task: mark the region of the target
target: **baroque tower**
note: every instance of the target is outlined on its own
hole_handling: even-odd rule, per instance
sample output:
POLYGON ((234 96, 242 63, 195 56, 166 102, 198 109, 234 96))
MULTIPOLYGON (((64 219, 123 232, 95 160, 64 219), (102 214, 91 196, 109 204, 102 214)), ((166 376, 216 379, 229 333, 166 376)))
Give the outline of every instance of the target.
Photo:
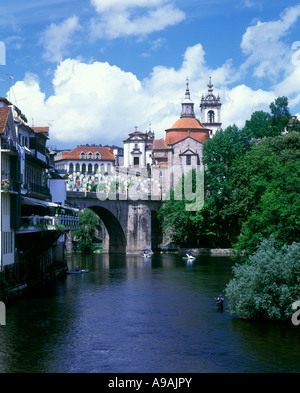
POLYGON ((213 93, 213 85, 210 76, 208 87, 208 92, 206 96, 202 95, 200 106, 201 112, 201 122, 205 128, 210 129, 210 135, 213 136, 217 130, 220 130, 222 124, 221 121, 221 106, 222 106, 219 95, 216 97, 213 93))

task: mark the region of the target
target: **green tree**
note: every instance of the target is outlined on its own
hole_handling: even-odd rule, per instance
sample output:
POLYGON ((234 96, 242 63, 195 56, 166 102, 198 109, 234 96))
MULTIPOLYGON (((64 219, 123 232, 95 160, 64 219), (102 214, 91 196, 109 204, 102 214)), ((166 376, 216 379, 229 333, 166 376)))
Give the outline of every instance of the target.
POLYGON ((241 232, 235 245, 237 252, 245 252, 247 256, 255 251, 261 239, 274 235, 279 244, 290 244, 294 241, 300 241, 300 222, 299 218, 300 210, 300 161, 297 157, 299 152, 295 148, 300 141, 297 132, 296 135, 289 134, 268 139, 260 143, 233 163, 231 177, 232 188, 234 195, 232 206, 232 214, 236 214, 239 218, 241 226, 241 232))
POLYGON ((203 162, 206 166, 205 177, 206 192, 207 196, 205 202, 203 210, 196 214, 195 218, 202 227, 202 235, 208 235, 213 246, 230 247, 239 233, 239 227, 238 218, 232 210, 232 184, 230 183, 231 173, 231 168, 234 161, 245 154, 251 147, 251 141, 248 135, 233 125, 217 132, 214 137, 208 140, 204 143, 203 154, 203 162))
POLYGON ((73 236, 74 240, 78 241, 78 246, 79 250, 87 252, 89 251, 93 251, 94 247, 92 243, 98 240, 101 235, 101 222, 97 214, 92 211, 93 210, 87 209, 82 210, 84 211, 79 212, 79 221, 80 229, 73 232, 73 236))
POLYGON ((185 192, 184 185, 186 176, 192 183, 192 192, 195 192, 196 185, 195 178, 195 171, 193 170, 182 176, 176 185, 175 188, 170 190, 169 198, 165 202, 158 212, 158 218, 161 223, 161 225, 165 238, 169 239, 176 244, 187 244, 191 245, 197 243, 197 229, 192 219, 196 212, 187 210, 187 204, 195 203, 195 200, 186 199, 187 192, 185 192), (178 199, 178 195, 182 195, 182 199, 178 199))
POLYGON ((295 243, 279 247, 275 239, 272 237, 263 240, 257 250, 249 259, 247 263, 236 264, 233 269, 234 276, 230 281, 226 287, 225 292, 226 299, 228 300, 230 312, 246 319, 255 319, 286 320, 290 318, 293 312, 291 306, 293 302, 299 300, 300 286, 300 281, 299 277, 300 269, 300 243, 295 243))
POLYGON ((285 129, 288 124, 290 119, 291 119, 291 115, 288 106, 288 98, 284 96, 282 97, 278 97, 274 102, 270 104, 271 116, 271 124, 273 131, 273 135, 278 135, 282 133, 285 129))
POLYGON ((250 120, 245 121, 244 133, 248 135, 249 137, 259 139, 263 138, 263 137, 272 135, 271 119, 271 115, 269 113, 262 111, 255 111, 251 116, 250 120))

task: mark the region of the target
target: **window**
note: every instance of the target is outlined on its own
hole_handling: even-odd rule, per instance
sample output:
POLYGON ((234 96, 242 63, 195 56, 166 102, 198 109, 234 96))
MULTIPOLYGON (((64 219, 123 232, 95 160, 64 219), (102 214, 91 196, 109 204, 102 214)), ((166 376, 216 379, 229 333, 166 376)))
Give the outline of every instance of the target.
POLYGON ((86 173, 86 164, 82 164, 82 171, 80 172, 85 173, 86 173))
POLYGON ((135 157, 133 158, 134 162, 134 166, 139 166, 139 157, 135 157))
POLYGON ((215 119, 214 111, 209 111, 208 114, 208 123, 213 123, 215 122, 214 117, 215 119))
POLYGON ((186 165, 191 165, 191 155, 187 155, 186 158, 186 165))
POLYGON ((69 168, 69 173, 73 173, 74 169, 74 167, 73 163, 70 163, 69 168))
POLYGON ((76 172, 80 172, 80 166, 78 162, 76 165, 76 172))
POLYGON ((2 232, 2 238, 3 250, 3 254, 11 254, 13 251, 13 236, 12 232, 2 232))
POLYGON ((101 159, 101 155, 98 151, 95 155, 95 158, 98 159, 96 160, 101 159))
POLYGON ((89 152, 88 155, 88 159, 93 159, 93 155, 92 152, 89 152))
POLYGON ((85 159, 86 158, 86 154, 83 152, 81 152, 80 157, 80 159, 85 159))
POLYGON ((92 165, 93 164, 89 164, 88 167, 88 174, 92 174, 92 168, 93 170, 92 165))

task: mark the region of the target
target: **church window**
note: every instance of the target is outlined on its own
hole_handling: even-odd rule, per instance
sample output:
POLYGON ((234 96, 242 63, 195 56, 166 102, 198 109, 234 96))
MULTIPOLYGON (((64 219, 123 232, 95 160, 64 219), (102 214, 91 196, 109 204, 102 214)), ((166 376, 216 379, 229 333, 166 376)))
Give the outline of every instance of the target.
POLYGON ((191 155, 187 155, 186 158, 186 165, 191 165, 191 155))
POLYGON ((214 123, 215 120, 213 119, 215 118, 214 111, 209 111, 208 114, 208 123, 214 123))

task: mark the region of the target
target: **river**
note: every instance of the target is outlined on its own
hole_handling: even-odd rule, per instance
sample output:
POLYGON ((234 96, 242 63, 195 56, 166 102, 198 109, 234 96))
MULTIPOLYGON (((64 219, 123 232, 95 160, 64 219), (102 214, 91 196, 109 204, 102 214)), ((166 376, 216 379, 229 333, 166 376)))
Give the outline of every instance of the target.
POLYGON ((232 261, 225 257, 199 257, 190 265, 177 254, 154 255, 149 262, 139 256, 95 255, 74 255, 68 267, 78 266, 89 269, 89 273, 80 275, 69 275, 58 280, 38 296, 25 297, 6 309, 6 326, 0 326, 0 372, 5 373, 195 373, 267 373, 300 371, 300 327, 289 324, 253 322, 245 321, 229 314, 226 303, 223 312, 217 310, 215 298, 222 292, 232 275, 232 261))

